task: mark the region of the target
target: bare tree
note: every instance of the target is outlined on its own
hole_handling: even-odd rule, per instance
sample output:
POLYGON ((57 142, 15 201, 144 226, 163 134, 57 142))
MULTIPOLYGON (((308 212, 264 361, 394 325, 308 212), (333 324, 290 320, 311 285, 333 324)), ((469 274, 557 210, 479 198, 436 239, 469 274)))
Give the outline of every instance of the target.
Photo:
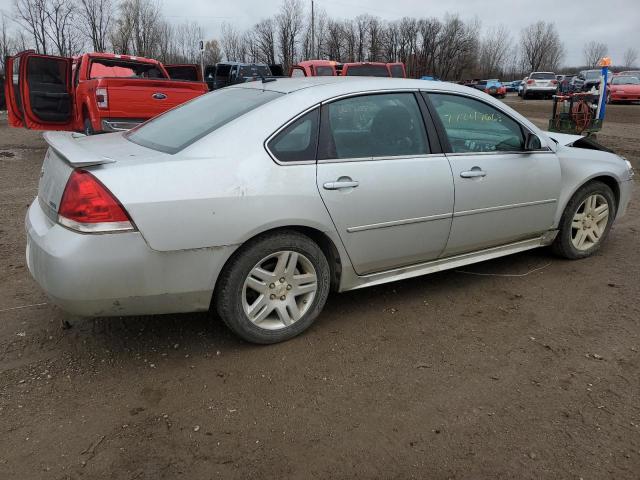
POLYGON ((510 39, 509 30, 503 25, 488 29, 481 42, 479 54, 479 71, 482 78, 498 77, 503 71, 509 50, 510 39))
POLYGON ((607 55, 608 48, 606 44, 594 41, 590 41, 584 46, 583 51, 584 64, 589 67, 592 68, 596 67, 601 59, 607 55))
POLYGON ((28 31, 32 37, 34 45, 37 51, 44 54, 48 54, 47 13, 47 9, 46 0, 14 0, 15 19, 17 23, 28 31))
POLYGON ((7 23, 5 16, 2 14, 0 22, 0 70, 5 71, 5 61, 6 57, 10 55, 16 46, 16 42, 14 38, 9 34, 7 23))
POLYGON ((77 19, 75 5, 67 0, 48 0, 46 7, 46 33, 50 40, 57 54, 61 56, 71 56, 77 54, 81 49, 82 44, 79 32, 76 27, 77 23, 77 19))
POLYGON ((380 19, 373 17, 369 17, 368 34, 368 60, 374 62, 382 60, 384 39, 384 27, 380 19))
POLYGON ((239 33, 234 26, 228 23, 222 24, 221 46, 227 61, 244 61, 244 53, 243 42, 239 33))
POLYGON ((292 66, 296 59, 298 41, 304 24, 303 13, 303 9, 300 0, 284 0, 281 6, 280 11, 276 17, 277 33, 277 37, 280 48, 280 58, 286 72, 292 66))
POLYGON ((217 40, 213 39, 205 42, 205 48, 203 56, 205 65, 214 65, 222 60, 222 54, 220 46, 217 40))
POLYGON ((80 15, 83 20, 83 31, 87 38, 91 41, 92 47, 95 52, 105 52, 108 47, 108 38, 115 13, 115 9, 112 0, 80 0, 80 15))
POLYGON ((635 67, 638 59, 638 50, 634 48, 629 48, 625 51, 624 56, 624 66, 629 69, 635 67))
POLYGON ((522 30, 521 35, 521 47, 522 57, 530 71, 547 70, 555 70, 558 66, 564 54, 564 50, 554 23, 542 21, 538 21, 522 30))
POLYGON ((254 26, 254 39, 259 55, 260 61, 269 64, 276 64, 276 44, 274 22, 272 19, 264 19, 254 26))

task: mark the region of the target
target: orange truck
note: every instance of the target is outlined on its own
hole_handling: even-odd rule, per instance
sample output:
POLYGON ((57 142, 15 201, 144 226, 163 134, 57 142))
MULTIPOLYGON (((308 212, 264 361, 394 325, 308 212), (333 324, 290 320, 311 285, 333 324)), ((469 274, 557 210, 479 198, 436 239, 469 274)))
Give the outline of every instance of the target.
POLYGON ((42 55, 32 51, 26 51, 7 58, 5 92, 7 101, 8 121, 11 126, 39 130, 56 130, 81 131, 87 134, 127 130, 147 120, 209 91, 197 66, 180 64, 178 76, 184 78, 188 68, 198 81, 172 79, 164 65, 155 60, 134 56, 103 53, 89 53, 72 58, 42 55))
POLYGON ((403 63, 399 62, 390 63, 374 62, 359 62, 343 63, 327 60, 306 60, 298 63, 291 68, 290 73, 290 77, 329 76, 366 76, 385 77, 406 78, 406 71, 403 63))

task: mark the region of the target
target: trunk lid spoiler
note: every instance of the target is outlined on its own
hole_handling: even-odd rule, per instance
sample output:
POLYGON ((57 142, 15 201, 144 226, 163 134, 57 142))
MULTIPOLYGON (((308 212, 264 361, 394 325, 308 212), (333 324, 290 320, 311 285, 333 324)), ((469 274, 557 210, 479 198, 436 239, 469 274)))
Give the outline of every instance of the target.
POLYGON ((84 167, 103 164, 114 163, 117 161, 104 155, 99 155, 84 147, 78 141, 79 138, 85 138, 84 134, 73 132, 58 132, 48 131, 43 134, 44 139, 51 148, 55 151, 57 155, 63 159, 73 167, 84 167))

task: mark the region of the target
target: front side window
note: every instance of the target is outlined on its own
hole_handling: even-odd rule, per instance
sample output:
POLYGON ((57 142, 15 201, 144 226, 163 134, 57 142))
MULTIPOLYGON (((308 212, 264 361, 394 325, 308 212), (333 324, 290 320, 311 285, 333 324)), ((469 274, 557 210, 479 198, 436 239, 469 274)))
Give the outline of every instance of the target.
POLYGON ((296 67, 292 69, 291 76, 293 78, 299 77, 298 78, 306 76, 304 71, 302 68, 296 67))
POLYGON ((524 135, 519 124, 499 110, 483 102, 467 97, 451 94, 439 94, 431 93, 429 97, 443 125, 452 149, 453 153, 516 151, 524 151, 524 135))
POLYGON ((224 125, 254 109, 283 95, 282 93, 267 90, 240 88, 224 88, 199 97, 155 118, 132 130, 126 134, 126 138, 134 143, 159 151, 172 154, 177 152, 224 125))
POLYGON ((270 151, 279 161, 284 162, 315 161, 318 138, 319 109, 316 109, 304 115, 289 125, 270 141, 268 145, 270 151))
POLYGON ((390 68, 390 72, 392 77, 397 78, 404 78, 405 75, 403 67, 400 65, 391 65, 390 68))
POLYGON ((322 108, 327 109, 323 116, 323 151, 320 156, 323 159, 343 159, 422 155, 429 153, 424 123, 416 98, 412 93, 395 93, 358 96, 334 102, 322 108))

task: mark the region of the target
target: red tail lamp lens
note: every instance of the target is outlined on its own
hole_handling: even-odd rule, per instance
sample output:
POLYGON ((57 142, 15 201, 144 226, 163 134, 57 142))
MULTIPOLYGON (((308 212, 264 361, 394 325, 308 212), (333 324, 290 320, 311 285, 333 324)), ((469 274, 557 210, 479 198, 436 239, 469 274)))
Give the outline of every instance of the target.
POLYGON ((130 222, 130 218, 120 203, 108 189, 96 178, 89 172, 82 170, 75 170, 68 179, 62 198, 58 213, 61 216, 78 223, 89 224, 124 222, 130 222))

